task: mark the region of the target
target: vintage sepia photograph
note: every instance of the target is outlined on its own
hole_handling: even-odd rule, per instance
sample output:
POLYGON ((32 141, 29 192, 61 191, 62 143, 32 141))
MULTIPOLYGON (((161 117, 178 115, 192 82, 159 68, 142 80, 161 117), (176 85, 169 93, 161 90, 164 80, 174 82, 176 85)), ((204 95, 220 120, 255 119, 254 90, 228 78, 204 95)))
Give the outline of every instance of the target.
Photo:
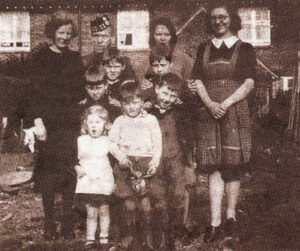
POLYGON ((71 250, 129 251, 266 250, 298 250, 300 231, 299 171, 300 163, 300 0, 0 0, 0 250, 58 251, 71 250))

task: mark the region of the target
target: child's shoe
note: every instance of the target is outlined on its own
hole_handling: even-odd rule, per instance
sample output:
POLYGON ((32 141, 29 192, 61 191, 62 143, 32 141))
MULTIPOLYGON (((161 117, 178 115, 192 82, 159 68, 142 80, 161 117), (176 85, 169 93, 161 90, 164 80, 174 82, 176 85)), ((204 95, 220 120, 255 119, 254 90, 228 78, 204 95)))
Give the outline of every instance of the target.
POLYGON ((99 243, 100 245, 100 250, 106 251, 111 250, 115 250, 113 245, 110 243, 108 238, 106 237, 100 237, 99 243))
POLYGON ((96 247, 96 244, 94 240, 87 240, 84 246, 85 249, 88 250, 96 247))
POLYGON ((212 242, 218 239, 220 236, 221 231, 220 230, 220 225, 219 227, 215 227, 210 225, 206 228, 205 234, 204 232, 203 242, 206 243, 212 242))
POLYGON ((237 225, 235 220, 232 218, 230 218, 226 220, 224 224, 223 229, 225 237, 226 238, 233 238, 233 235, 236 229, 236 225, 237 225))

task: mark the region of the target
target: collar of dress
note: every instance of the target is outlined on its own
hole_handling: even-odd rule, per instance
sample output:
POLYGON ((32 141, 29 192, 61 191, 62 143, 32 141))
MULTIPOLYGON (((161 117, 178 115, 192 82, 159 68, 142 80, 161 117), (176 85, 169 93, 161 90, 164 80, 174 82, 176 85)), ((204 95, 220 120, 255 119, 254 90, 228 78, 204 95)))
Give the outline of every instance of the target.
POLYGON ((215 47, 219 49, 221 46, 223 42, 224 42, 227 48, 230 49, 239 39, 239 38, 235 36, 233 36, 223 39, 216 38, 216 37, 212 39, 212 43, 213 43, 215 47))

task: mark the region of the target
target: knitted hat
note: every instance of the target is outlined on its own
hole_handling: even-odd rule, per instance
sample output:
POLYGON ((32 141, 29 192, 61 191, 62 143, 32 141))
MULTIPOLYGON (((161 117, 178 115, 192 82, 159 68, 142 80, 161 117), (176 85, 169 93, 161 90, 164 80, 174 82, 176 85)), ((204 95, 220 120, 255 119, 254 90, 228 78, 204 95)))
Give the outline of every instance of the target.
POLYGON ((97 32, 102 31, 110 27, 111 27, 111 22, 108 16, 104 15, 100 17, 96 17, 94 20, 92 20, 90 24, 91 26, 91 30, 92 34, 96 33, 97 32))

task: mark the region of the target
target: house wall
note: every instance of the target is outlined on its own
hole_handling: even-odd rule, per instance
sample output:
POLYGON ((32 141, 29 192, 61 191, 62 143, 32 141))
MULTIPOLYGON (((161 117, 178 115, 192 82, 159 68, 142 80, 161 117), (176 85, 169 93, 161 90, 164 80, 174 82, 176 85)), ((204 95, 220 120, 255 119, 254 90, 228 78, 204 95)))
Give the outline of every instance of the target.
MULTIPOLYGON (((280 75, 291 75, 297 59, 297 46, 296 41, 287 41, 272 31, 272 46, 263 48, 256 48, 257 57, 268 67, 280 75)), ((208 38, 205 32, 204 17, 204 13, 200 13, 184 31, 179 35, 177 46, 193 58, 195 57, 198 46, 200 42, 204 42, 208 38)), ((188 5, 185 1, 181 6, 173 5, 164 6, 164 8, 151 8, 150 14, 152 18, 158 16, 166 16, 170 18, 178 29, 202 6, 201 3, 188 5)), ((46 13, 31 13, 31 48, 35 48, 41 43, 48 41, 44 34, 44 27, 46 23, 50 18, 50 14, 46 13)), ((89 28, 91 20, 102 13, 93 12, 89 11, 81 12, 81 53, 83 56, 93 52, 93 43, 89 28)), ((142 75, 148 66, 148 59, 149 51, 123 51, 125 55, 130 57, 134 68, 137 71, 138 75, 142 75)), ((72 41, 71 48, 75 50, 79 50, 79 39, 76 38, 72 41)), ((116 13, 108 13, 114 26, 116 32, 116 13)), ((13 55, 1 53, 0 59, 7 59, 13 55)), ((73 12, 74 21, 78 22, 78 12, 73 12)), ((290 13, 285 11, 286 19, 290 13)), ((274 13, 277 15, 272 20, 276 20, 278 13, 274 13)), ((280 19, 284 18, 282 15, 280 19)))

